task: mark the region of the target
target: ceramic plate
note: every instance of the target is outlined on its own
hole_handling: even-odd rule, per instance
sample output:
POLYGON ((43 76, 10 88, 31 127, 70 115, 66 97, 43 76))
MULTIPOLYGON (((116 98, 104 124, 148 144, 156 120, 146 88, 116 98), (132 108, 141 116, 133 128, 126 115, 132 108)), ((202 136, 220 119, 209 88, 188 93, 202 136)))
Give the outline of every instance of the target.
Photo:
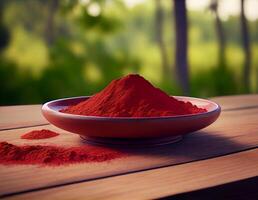
POLYGON ((64 130, 81 135, 83 138, 99 137, 108 139, 115 138, 127 138, 125 139, 142 138, 149 139, 153 138, 174 137, 199 130, 212 124, 218 117, 220 115, 221 109, 219 105, 209 100, 189 97, 173 96, 179 100, 188 101, 199 107, 207 109, 207 112, 198 114, 194 114, 177 116, 155 117, 144 117, 140 118, 132 117, 133 118, 125 117, 108 117, 86 116, 70 114, 59 112, 59 110, 70 105, 74 105, 89 98, 86 96, 84 97, 78 97, 55 100, 44 104, 42 108, 42 112, 45 118, 52 124, 64 130))

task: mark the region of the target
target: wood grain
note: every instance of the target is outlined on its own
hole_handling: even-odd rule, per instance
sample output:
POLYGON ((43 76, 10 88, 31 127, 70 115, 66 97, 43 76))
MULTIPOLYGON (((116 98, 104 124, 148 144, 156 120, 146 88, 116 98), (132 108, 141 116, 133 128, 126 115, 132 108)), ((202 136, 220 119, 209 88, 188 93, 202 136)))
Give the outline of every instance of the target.
MULTIPOLYGON (((76 164, 68 166, 54 167, 26 166, 0 166, 0 194, 4 195, 39 188, 46 188, 54 186, 99 178, 154 168, 205 159, 251 148, 257 147, 258 143, 258 114, 257 116, 258 109, 248 109, 246 110, 224 112, 216 123, 201 131, 187 135, 181 142, 171 145, 153 148, 139 149, 125 149, 120 148, 121 151, 125 151, 131 155, 125 158, 114 160, 110 162, 86 164, 76 164)), ((78 136, 58 129, 50 125, 37 128, 47 128, 62 133, 57 138, 35 141, 20 140, 20 135, 27 131, 31 130, 36 128, 30 128, 2 131, 0 135, 0 140, 10 142, 14 144, 36 144, 77 145, 84 145, 78 136)))
POLYGON ((31 105, 29 106, 12 106, 0 107, 0 130, 4 130, 9 129, 27 127, 48 124, 48 123, 41 114, 41 105, 31 105))
POLYGON ((191 191, 170 196, 166 196, 162 198, 159 198, 159 200, 166 200, 170 199, 177 200, 205 200, 209 198, 211 200, 225 199, 228 200, 252 200, 257 199, 258 195, 257 184, 258 186, 258 176, 253 176, 255 177, 252 177, 236 181, 224 184, 217 185, 212 187, 199 189, 197 190, 191 191))
POLYGON ((258 94, 251 94, 253 95, 247 94, 249 95, 242 95, 224 96, 211 98, 211 100, 212 100, 220 104, 222 108, 222 110, 231 110, 247 108, 253 108, 258 107, 258 94))
POLYGON ((122 199, 126 200, 137 199, 154 199, 177 194, 215 186, 248 178, 258 176, 258 149, 256 149, 206 160, 152 170, 114 177, 107 178, 93 181, 80 183, 44 190, 17 195, 5 199, 18 199, 22 200, 33 199, 54 199, 58 200, 69 199, 122 199))

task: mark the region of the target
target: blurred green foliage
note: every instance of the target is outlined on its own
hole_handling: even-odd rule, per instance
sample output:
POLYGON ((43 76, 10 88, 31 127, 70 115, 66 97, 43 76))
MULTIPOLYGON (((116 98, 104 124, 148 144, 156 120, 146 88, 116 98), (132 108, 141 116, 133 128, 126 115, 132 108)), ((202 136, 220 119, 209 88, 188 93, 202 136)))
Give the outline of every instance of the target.
MULTIPOLYGON (((4 0, 3 15, 0 23, 1 33, 0 37, 3 48, 0 49, 0 82, 1 86, 0 99, 0 105, 24 104, 41 103, 52 99, 83 95, 90 95, 100 90, 113 79, 129 73, 139 73, 157 86, 174 95, 180 95, 181 91, 176 83, 174 72, 174 28, 171 5, 165 7, 166 18, 164 39, 169 56, 171 74, 164 80, 162 73, 161 61, 159 49, 155 39, 155 32, 154 15, 155 5, 153 1, 147 1, 144 5, 140 4, 132 8, 126 7, 123 1, 116 0, 110 1, 103 0, 75 1, 58 1, 57 9, 51 8, 51 0, 46 1, 34 0, 4 0), (54 43, 48 44, 47 37, 52 37, 54 43)), ((191 95, 205 97, 244 93, 241 77, 243 65, 243 52, 241 48, 241 38, 238 17, 232 17, 223 22, 225 30, 227 46, 226 51, 226 62, 221 67, 218 62, 218 53, 213 16, 207 10, 202 12, 189 11, 189 63, 191 75, 191 95)), ((257 92, 258 52, 258 20, 249 22, 252 50, 252 92, 257 92)))

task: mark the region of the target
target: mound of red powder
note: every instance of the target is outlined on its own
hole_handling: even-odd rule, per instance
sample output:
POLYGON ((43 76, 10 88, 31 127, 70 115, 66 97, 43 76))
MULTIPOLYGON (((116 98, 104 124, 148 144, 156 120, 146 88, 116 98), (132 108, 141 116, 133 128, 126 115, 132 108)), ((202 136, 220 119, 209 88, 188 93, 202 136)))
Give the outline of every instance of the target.
POLYGON ((157 88, 156 88, 149 82, 139 75, 132 74, 127 76, 113 81, 105 88, 100 92, 88 99, 76 105, 73 105, 59 111, 66 113, 82 115, 95 116, 120 117, 146 117, 169 116, 181 115, 199 113, 206 112, 206 109, 200 108, 194 105, 189 102, 180 101, 168 95, 164 92, 157 88))
POLYGON ((34 130, 25 134, 21 136, 21 139, 35 140, 36 139, 45 139, 55 137, 59 135, 59 134, 50 130, 44 129, 40 130, 34 130))
POLYGON ((64 165, 75 163, 96 162, 102 162, 111 160, 125 156, 125 153, 120 152, 109 148, 93 146, 66 147, 51 146, 33 145, 27 145, 19 146, 15 145, 5 142, 0 142, 0 164, 30 164, 49 165, 53 166, 64 165))

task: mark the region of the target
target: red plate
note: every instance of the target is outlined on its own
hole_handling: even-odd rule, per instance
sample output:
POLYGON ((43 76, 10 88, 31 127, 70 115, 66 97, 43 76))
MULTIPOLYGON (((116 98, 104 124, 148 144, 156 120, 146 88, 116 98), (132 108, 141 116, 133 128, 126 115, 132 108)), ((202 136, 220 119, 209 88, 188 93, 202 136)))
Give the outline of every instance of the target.
POLYGON ((105 144, 105 140, 109 141, 113 138, 127 139, 142 138, 146 139, 159 138, 173 138, 178 140, 178 136, 195 131, 199 130, 213 123, 218 117, 220 115, 221 109, 219 105, 211 101, 204 99, 188 97, 175 96, 178 100, 189 101, 193 104, 199 107, 207 109, 205 113, 166 117, 144 117, 140 118, 134 117, 112 117, 85 116, 63 113, 59 112, 59 110, 67 106, 76 104, 90 97, 78 97, 55 100, 44 104, 42 108, 42 112, 45 118, 52 124, 64 130, 78 134, 85 138, 102 138, 105 144))

